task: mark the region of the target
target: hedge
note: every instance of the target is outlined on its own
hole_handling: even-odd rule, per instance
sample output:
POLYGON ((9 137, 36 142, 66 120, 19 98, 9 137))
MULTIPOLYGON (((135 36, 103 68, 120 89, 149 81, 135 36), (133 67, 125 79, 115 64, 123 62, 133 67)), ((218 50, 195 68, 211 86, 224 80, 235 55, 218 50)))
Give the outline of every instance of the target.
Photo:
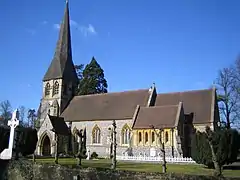
MULTIPOLYGON (((28 156, 27 155, 33 154, 36 148, 37 143, 38 139, 37 135, 37 131, 36 129, 21 127, 17 127, 16 130, 15 143, 15 147, 12 151, 20 153, 24 156, 28 156)), ((9 137, 10 132, 10 128, 2 127, 0 127, 0 151, 1 153, 4 149, 8 147, 9 137)))

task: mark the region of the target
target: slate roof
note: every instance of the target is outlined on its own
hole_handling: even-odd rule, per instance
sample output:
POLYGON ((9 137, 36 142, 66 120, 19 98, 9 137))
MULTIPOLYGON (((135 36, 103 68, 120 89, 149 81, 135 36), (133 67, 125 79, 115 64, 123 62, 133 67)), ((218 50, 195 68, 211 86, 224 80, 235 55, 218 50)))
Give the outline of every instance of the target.
POLYGON ((183 102, 184 113, 189 114, 189 113, 193 113, 193 123, 198 124, 210 122, 212 122, 212 109, 214 104, 211 103, 213 102, 215 95, 215 90, 213 89, 205 89, 201 90, 198 90, 181 92, 158 94, 156 99, 155 106, 162 106, 175 105, 179 103, 180 101, 183 102))
POLYGON ((152 125, 156 128, 169 128, 176 127, 180 118, 180 111, 183 111, 181 102, 177 105, 162 106, 144 107, 140 107, 140 109, 137 116, 136 117, 135 122, 133 126, 133 129, 149 129, 151 126, 152 125))
POLYGON ((53 59, 43 79, 43 81, 45 81, 53 79, 63 78, 66 80, 75 81, 77 80, 77 76, 72 59, 71 37, 70 28, 69 7, 68 2, 67 1, 64 16, 60 29, 59 37, 57 43, 57 45, 53 59))
POLYGON ((61 115, 67 121, 76 121, 97 120, 113 120, 128 119, 132 119, 137 105, 143 106, 147 106, 148 101, 150 94, 149 89, 143 89, 141 90, 129 91, 121 92, 98 94, 80 96, 76 96, 72 99, 67 107, 61 115))
POLYGON ((57 134, 64 135, 68 135, 69 131, 68 132, 68 127, 65 122, 64 119, 65 118, 54 116, 48 115, 51 123, 53 127, 53 131, 57 133, 57 134))

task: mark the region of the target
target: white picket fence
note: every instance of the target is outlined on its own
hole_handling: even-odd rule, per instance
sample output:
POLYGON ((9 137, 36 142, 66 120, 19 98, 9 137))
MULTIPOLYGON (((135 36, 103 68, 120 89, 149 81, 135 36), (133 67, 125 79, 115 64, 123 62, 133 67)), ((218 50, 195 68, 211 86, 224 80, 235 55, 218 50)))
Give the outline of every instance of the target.
MULTIPOLYGON (((157 157, 141 156, 116 156, 116 159, 122 161, 120 160, 125 161, 135 161, 152 162, 162 162, 163 160, 163 158, 159 156, 157 157)), ((190 163, 188 164, 193 163, 197 163, 191 159, 193 158, 189 158, 173 157, 166 157, 167 164, 168 163, 190 163)))

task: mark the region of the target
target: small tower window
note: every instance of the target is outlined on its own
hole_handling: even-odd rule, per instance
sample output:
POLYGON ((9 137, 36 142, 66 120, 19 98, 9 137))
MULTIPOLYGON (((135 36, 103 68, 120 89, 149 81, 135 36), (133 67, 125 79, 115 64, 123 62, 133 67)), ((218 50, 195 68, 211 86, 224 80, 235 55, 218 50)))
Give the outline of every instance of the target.
POLYGON ((59 114, 59 108, 57 100, 56 99, 53 103, 53 114, 54 116, 58 116, 59 114))
POLYGON ((50 84, 48 82, 45 87, 45 96, 51 95, 50 94, 50 84))
POLYGON ((59 92, 59 83, 56 81, 54 84, 53 91, 53 95, 60 93, 59 92))
POLYGON ((53 109, 54 107, 54 116, 57 116, 58 114, 58 106, 56 105, 54 105, 53 109))

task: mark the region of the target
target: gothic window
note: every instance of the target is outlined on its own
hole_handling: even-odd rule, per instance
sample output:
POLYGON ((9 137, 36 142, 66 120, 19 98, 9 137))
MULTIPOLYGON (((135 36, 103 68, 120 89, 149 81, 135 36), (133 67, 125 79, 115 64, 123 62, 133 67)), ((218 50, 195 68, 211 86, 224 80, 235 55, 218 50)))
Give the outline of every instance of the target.
POLYGON ((59 83, 57 81, 54 83, 53 90, 53 95, 60 93, 59 92, 59 83))
POLYGON ((93 128, 92 133, 92 140, 93 144, 100 144, 101 137, 101 133, 100 129, 97 125, 93 128))
POLYGON ((54 116, 57 116, 58 114, 58 106, 56 105, 54 105, 53 109, 54 107, 54 116))
POLYGON ((50 94, 50 84, 48 82, 45 87, 45 96, 51 95, 50 94))
POLYGON ((155 140, 155 134, 156 133, 152 132, 152 144, 155 140))
POLYGON ((165 142, 166 144, 169 140, 169 137, 168 132, 165 132, 165 142))
POLYGON ((149 142, 148 141, 148 132, 145 132, 145 143, 149 142))
POLYGON ((140 132, 139 131, 138 136, 139 144, 142 140, 142 133, 140 132))
POLYGON ((129 144, 130 140, 130 127, 129 129, 128 125, 125 125, 122 129, 122 144, 129 144))
POLYGON ((59 109, 58 102, 56 99, 53 103, 53 114, 54 116, 58 116, 59 113, 59 109))

